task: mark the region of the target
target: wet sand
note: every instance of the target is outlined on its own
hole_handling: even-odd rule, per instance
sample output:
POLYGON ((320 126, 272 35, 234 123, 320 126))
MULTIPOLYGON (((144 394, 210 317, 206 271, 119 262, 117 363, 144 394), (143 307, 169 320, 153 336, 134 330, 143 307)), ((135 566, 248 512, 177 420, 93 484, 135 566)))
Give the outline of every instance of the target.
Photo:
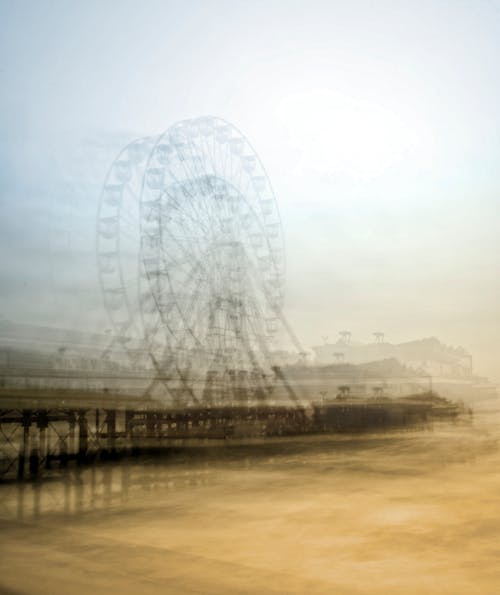
POLYGON ((496 594, 500 592, 500 414, 483 412, 459 423, 435 425, 434 430, 274 441, 266 444, 180 454, 163 459, 110 463, 43 482, 0 486, 0 593, 65 594, 304 593, 405 593, 496 594))

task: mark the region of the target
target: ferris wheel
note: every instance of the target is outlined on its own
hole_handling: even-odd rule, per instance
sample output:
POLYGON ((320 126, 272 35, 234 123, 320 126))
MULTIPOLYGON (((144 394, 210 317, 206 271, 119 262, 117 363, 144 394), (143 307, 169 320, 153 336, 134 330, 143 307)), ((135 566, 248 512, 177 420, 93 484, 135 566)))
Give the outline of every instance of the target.
POLYGON ((126 147, 113 164, 104 187, 98 219, 98 261, 105 306, 116 330, 120 332, 125 344, 133 344, 136 337, 142 341, 142 353, 148 353, 177 405, 192 401, 206 404, 261 401, 268 392, 272 342, 281 324, 284 293, 285 256, 281 220, 272 187, 262 164, 249 142, 236 127, 219 118, 205 117, 178 122, 156 138, 142 139, 126 147))
POLYGON ((192 388, 206 402, 253 399, 265 391, 264 366, 269 364, 269 344, 277 330, 283 299, 284 271, 284 249, 281 222, 273 190, 262 164, 248 141, 235 127, 221 119, 204 117, 177 123, 158 138, 150 153, 145 172, 140 204, 141 236, 141 258, 151 294, 165 332, 166 353, 171 362, 173 347, 177 369, 183 370, 192 388))
POLYGON ((98 208, 96 242, 98 275, 104 306, 113 329, 114 342, 120 344, 129 355, 133 354, 135 359, 140 358, 142 342, 144 337, 143 318, 149 317, 152 326, 157 316, 156 309, 152 307, 149 289, 145 280, 139 256, 140 242, 139 209, 139 201, 145 164, 154 141, 150 138, 141 138, 127 145, 118 155, 108 170, 103 187, 98 208))

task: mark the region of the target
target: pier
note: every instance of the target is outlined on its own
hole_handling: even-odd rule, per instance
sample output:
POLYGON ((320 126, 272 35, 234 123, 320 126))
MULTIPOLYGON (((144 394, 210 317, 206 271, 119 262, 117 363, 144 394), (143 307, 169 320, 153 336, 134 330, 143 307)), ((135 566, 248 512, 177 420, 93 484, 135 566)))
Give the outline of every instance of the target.
POLYGON ((459 407, 435 396, 426 400, 407 399, 380 401, 350 400, 304 406, 215 406, 209 407, 161 408, 158 403, 150 402, 134 406, 101 404, 97 406, 47 406, 20 405, 8 407, 5 401, 0 411, 0 479, 35 479, 50 470, 63 469, 70 465, 82 466, 107 460, 146 453, 159 453, 175 447, 252 439, 262 439, 310 434, 374 431, 423 425, 434 419, 459 415, 459 407))
POLYGON ((63 468, 70 464, 84 465, 106 459, 133 455, 146 451, 161 450, 190 441, 204 441, 302 434, 311 430, 311 422, 304 408, 276 407, 236 407, 223 407, 172 409, 146 408, 137 409, 121 408, 0 408, 0 478, 13 477, 20 479, 33 478, 54 467, 63 468))

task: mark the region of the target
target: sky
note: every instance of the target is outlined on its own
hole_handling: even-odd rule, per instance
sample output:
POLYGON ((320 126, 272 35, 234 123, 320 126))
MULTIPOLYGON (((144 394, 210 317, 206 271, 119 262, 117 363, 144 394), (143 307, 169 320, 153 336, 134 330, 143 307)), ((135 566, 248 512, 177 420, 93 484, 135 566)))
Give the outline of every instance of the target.
POLYGON ((465 346, 473 355, 476 372, 500 381, 499 253, 500 241, 500 69, 500 2, 472 1, 397 2, 189 1, 141 1, 29 2, 0 0, 0 314, 9 320, 100 329, 107 324, 98 287, 95 259, 95 226, 100 190, 110 162, 127 142, 141 136, 160 133, 178 120, 209 114, 231 121, 248 137, 265 166, 277 197, 284 229, 287 258, 285 314, 305 347, 337 339, 339 330, 350 329, 355 340, 370 341, 374 331, 383 331, 391 343, 435 335, 447 344, 465 346))

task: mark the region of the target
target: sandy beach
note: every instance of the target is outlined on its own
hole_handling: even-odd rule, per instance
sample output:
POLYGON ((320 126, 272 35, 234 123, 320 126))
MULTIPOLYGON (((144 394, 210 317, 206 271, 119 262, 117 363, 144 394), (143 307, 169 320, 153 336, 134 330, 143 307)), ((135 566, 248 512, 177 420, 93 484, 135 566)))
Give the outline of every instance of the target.
POLYGON ((467 593, 495 594, 500 587, 500 492, 499 413, 484 412, 455 424, 441 423, 423 431, 347 436, 316 437, 177 454, 168 458, 105 464, 44 482, 0 485, 1 521, 0 592, 20 594, 153 593, 467 593))

